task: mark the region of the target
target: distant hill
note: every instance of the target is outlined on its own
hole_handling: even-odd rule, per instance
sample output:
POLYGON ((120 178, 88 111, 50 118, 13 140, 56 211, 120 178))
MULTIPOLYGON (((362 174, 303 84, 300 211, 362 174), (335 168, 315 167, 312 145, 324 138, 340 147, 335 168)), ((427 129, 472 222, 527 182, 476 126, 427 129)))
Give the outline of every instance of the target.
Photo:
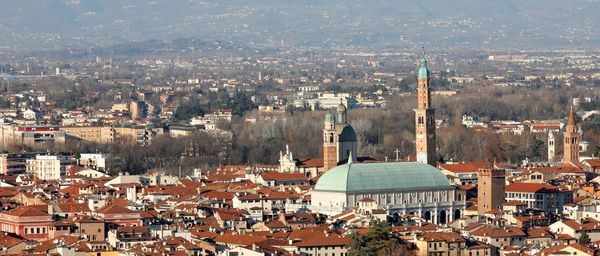
POLYGON ((199 0, 1 0, 0 5, 0 48, 47 48, 84 47, 153 39, 163 40, 184 37, 272 45, 325 46, 368 45, 374 47, 414 47, 420 45, 457 48, 468 47, 484 48, 531 47, 541 48, 554 47, 600 47, 600 1, 596 0, 430 0, 423 1, 391 0, 199 0))

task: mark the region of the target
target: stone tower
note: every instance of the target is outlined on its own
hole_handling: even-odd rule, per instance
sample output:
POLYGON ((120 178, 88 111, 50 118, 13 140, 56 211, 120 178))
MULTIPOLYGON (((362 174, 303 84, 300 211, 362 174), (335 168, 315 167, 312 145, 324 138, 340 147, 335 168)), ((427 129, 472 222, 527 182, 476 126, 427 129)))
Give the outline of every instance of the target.
POLYGON ((336 132, 335 127, 335 119, 333 114, 329 112, 325 116, 325 120, 324 124, 325 126, 323 130, 323 160, 324 170, 329 170, 337 165, 337 147, 335 141, 336 132))
POLYGON ((478 211, 478 215, 484 215, 488 211, 495 209, 499 209, 504 202, 505 198, 505 172, 506 171, 492 168, 490 169, 482 169, 478 171, 478 200, 477 205, 478 211))
POLYGON ((547 146, 548 150, 547 155, 547 161, 550 162, 554 162, 555 160, 555 154, 556 150, 555 146, 555 140, 554 135, 552 131, 549 131, 548 136, 547 146))
POLYGON ((415 110, 416 140, 415 138, 416 156, 417 162, 429 164, 435 167, 437 163, 436 144, 436 138, 435 109, 431 107, 430 82, 430 73, 427 66, 427 61, 423 56, 418 74, 418 106, 415 110))
POLYGON ((580 138, 577 126, 575 122, 575 118, 573 108, 571 108, 567 125, 565 129, 564 136, 563 162, 563 164, 568 164, 579 165, 579 148, 580 138))
POLYGON ((325 171, 330 169, 338 165, 338 163, 346 161, 352 156, 352 160, 356 160, 357 152, 357 138, 354 129, 348 124, 347 117, 347 107, 341 102, 335 111, 335 116, 330 112, 326 113, 323 134, 323 162, 325 171))

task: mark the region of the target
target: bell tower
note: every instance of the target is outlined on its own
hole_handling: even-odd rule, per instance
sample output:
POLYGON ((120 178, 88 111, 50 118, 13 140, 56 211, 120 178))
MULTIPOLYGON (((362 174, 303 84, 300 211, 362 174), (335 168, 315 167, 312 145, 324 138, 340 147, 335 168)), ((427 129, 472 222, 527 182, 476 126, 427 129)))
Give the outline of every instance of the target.
POLYGON ((548 162, 554 162, 555 160, 555 151, 556 153, 555 146, 555 140, 554 133, 551 131, 549 131, 548 136, 547 149, 548 147, 548 154, 547 158, 548 162))
POLYGON ((564 135, 563 164, 567 164, 578 165, 579 163, 579 146, 580 140, 579 142, 580 137, 577 126, 575 122, 574 112, 571 106, 568 122, 565 129, 564 135))
POLYGON ((418 105, 415 110, 415 129, 416 137, 415 141, 416 155, 417 162, 429 164, 435 167, 437 163, 436 144, 436 138, 435 109, 431 107, 430 82, 431 75, 427 66, 427 61, 423 55, 418 73, 418 87, 417 89, 418 105))
POLYGON ((337 160, 337 144, 335 120, 334 116, 331 112, 327 112, 325 116, 324 126, 323 133, 323 162, 324 172, 336 166, 338 161, 337 160))

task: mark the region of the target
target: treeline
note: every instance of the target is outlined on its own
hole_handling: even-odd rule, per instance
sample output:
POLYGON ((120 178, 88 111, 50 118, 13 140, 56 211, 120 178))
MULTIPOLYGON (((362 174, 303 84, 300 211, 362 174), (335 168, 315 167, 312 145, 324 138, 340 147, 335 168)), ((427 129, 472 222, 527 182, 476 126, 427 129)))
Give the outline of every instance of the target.
MULTIPOLYGON (((160 170, 175 174, 181 164, 184 175, 191 172, 193 168, 214 168, 222 164, 278 164, 279 152, 289 145, 296 158, 316 158, 322 156, 322 131, 325 111, 295 111, 284 119, 273 122, 259 121, 252 123, 242 116, 235 116, 231 124, 220 122, 219 127, 232 132, 233 138, 217 137, 201 132, 187 138, 171 138, 163 136, 154 139, 151 144, 143 147, 131 145, 120 140, 110 145, 96 145, 79 141, 70 141, 64 145, 57 145, 57 151, 110 153, 115 157, 110 166, 111 172, 141 173, 150 170, 160 170)), ((437 132, 438 154, 440 161, 508 161, 515 163, 523 160, 540 161, 546 159, 546 134, 525 133, 521 135, 499 134, 492 132, 476 132, 461 125, 462 114, 477 116, 486 121, 492 120, 563 119, 567 117, 570 99, 575 96, 580 96, 585 92, 546 89, 536 90, 501 88, 464 91, 455 96, 449 97, 433 96, 437 119, 448 120, 437 132)), ((397 148, 399 158, 414 155, 414 108, 416 101, 413 96, 396 96, 389 99, 384 109, 357 109, 349 111, 349 120, 358 135, 359 155, 383 159, 395 160, 397 148)), ((588 120, 579 122, 584 132, 584 140, 589 141, 591 153, 600 153, 600 116, 596 116, 588 120)), ((561 134, 557 134, 557 155, 562 154, 561 134)), ((250 101, 239 95, 238 102, 249 105, 250 101)), ((15 147, 9 151, 35 150, 15 147)), ((255 115, 257 110, 252 110, 246 115, 255 115)))

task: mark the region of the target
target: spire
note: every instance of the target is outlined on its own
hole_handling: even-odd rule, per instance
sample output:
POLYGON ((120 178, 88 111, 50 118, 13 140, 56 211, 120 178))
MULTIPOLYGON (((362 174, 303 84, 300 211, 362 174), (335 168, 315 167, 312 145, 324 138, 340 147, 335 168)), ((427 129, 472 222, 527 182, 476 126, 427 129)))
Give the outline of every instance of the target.
POLYGON ((350 150, 347 163, 350 164, 354 163, 353 162, 352 150, 351 152, 350 150))
POLYGON ((425 50, 423 46, 423 54, 420 62, 420 66, 418 74, 418 79, 426 79, 430 78, 430 73, 427 66, 427 61, 425 57, 425 50))
POLYGON ((573 106, 571 105, 569 116, 569 119, 567 125, 570 126, 575 126, 575 120, 573 106))

